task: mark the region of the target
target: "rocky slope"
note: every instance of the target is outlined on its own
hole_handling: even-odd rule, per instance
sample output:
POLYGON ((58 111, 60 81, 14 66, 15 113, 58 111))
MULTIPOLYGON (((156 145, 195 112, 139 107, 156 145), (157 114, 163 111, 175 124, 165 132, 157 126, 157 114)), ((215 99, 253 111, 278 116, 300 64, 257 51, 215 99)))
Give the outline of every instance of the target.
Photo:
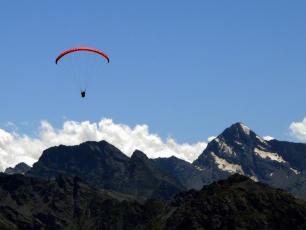
POLYGON ((156 215, 156 211, 152 206, 150 216, 145 212, 146 206, 133 202, 115 200, 116 195, 100 191, 91 187, 86 184, 81 182, 79 178, 70 178, 63 176, 56 177, 55 180, 49 181, 42 180, 35 178, 25 177, 21 175, 8 175, 0 174, 0 229, 6 229, 10 230, 17 229, 48 229, 52 230, 61 229, 137 229, 138 226, 143 227, 156 215))
POLYGON ((135 151, 131 158, 128 157, 115 147, 104 141, 99 142, 87 142, 77 146, 60 146, 51 148, 44 151, 38 162, 34 164, 32 168, 26 175, 46 179, 51 179, 62 173, 69 176, 77 176, 92 185, 101 188, 115 191, 131 195, 139 200, 143 200, 150 198, 168 199, 180 191, 185 190, 185 187, 174 177, 163 171, 159 170, 158 166, 143 153, 139 151, 135 151))
POLYGON ((208 184, 213 181, 211 179, 211 174, 209 170, 201 170, 200 168, 193 165, 188 162, 187 162, 173 156, 169 158, 158 158, 153 160, 158 166, 160 170, 170 174, 179 180, 180 183, 183 184, 186 189, 200 189, 202 188, 204 184, 208 184))
POLYGON ((276 141, 277 140, 267 141, 255 133, 242 123, 236 123, 227 129, 220 135, 209 143, 207 147, 199 157, 193 164, 200 169, 211 172, 213 181, 228 177, 230 174, 238 173, 247 176, 256 181, 264 182, 276 187, 285 189, 300 197, 306 198, 305 172, 304 174, 306 159, 306 145, 293 143, 276 141))
POLYGON ((18 164, 14 167, 10 167, 5 170, 4 173, 9 174, 24 174, 28 172, 31 168, 30 166, 23 162, 22 162, 18 164))
POLYGON ((123 199, 118 200, 115 195, 91 187, 84 183, 78 178, 71 178, 61 175, 50 181, 27 177, 20 175, 12 175, 0 174, 0 229, 85 229, 102 229, 106 230, 137 229, 150 229, 154 230, 173 229, 273 229, 281 230, 286 229, 306 229, 306 203, 279 189, 274 189, 243 176, 235 175, 226 180, 217 182, 204 187, 200 191, 192 190, 177 195, 172 201, 166 202, 150 200, 143 204, 123 199))
POLYGON ((246 177, 236 174, 226 180, 220 181, 204 187, 201 191, 192 190, 178 195, 175 200, 170 204, 176 209, 168 219, 165 225, 166 229, 262 229, 306 229, 306 202, 296 199, 291 195, 279 189, 273 189, 266 185, 261 183, 257 183, 246 177))

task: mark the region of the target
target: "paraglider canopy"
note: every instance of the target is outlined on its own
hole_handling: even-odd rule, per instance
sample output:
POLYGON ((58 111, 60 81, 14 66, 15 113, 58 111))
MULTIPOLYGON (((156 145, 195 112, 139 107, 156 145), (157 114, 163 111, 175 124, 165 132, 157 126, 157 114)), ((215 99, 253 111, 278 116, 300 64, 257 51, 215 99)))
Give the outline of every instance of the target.
POLYGON ((58 63, 65 55, 76 52, 83 51, 91 52, 96 53, 100 55, 106 59, 109 64, 109 58, 106 54, 101 51, 97 49, 85 47, 77 47, 79 48, 74 48, 67 50, 63 52, 56 58, 55 63, 58 64, 58 63))
MULTIPOLYGON (((105 59, 109 64, 109 60, 110 62, 108 55, 99 50, 94 48, 84 47, 76 47, 78 48, 73 48, 65 51, 59 54, 55 60, 56 65, 60 60, 66 56, 71 56, 68 54, 83 52, 92 53, 97 55, 97 60, 99 64, 100 62, 100 57, 102 57, 101 60, 105 59)), ((84 71, 86 72, 76 70, 76 75, 74 74, 76 79, 79 81, 79 87, 81 91, 81 96, 83 99, 86 95, 86 90, 87 88, 90 75, 91 75, 95 76, 96 74, 97 73, 91 74, 87 71, 84 71)), ((86 68, 89 66, 85 65, 89 63, 86 63, 87 60, 84 61, 86 62, 81 63, 76 62, 76 64, 70 62, 70 64, 75 64, 71 66, 81 67, 85 67, 86 70, 90 70, 93 68, 86 68)), ((72 55, 72 57, 78 57, 78 55, 72 55)), ((86 55, 80 55, 86 58, 86 55)))

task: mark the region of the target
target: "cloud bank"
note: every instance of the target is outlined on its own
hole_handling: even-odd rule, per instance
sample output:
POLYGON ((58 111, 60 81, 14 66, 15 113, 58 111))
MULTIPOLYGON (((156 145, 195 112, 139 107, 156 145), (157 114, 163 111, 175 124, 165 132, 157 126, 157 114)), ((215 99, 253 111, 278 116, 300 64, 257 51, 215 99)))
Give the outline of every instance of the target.
POLYGON ((291 131, 291 134, 296 138, 301 141, 306 141, 306 117, 302 120, 304 121, 299 122, 295 122, 291 123, 290 127, 289 127, 291 131))
POLYGON ((72 121, 65 121, 61 129, 56 129, 47 121, 42 121, 39 130, 37 137, 32 137, 20 134, 15 131, 10 132, 0 129, 0 171, 3 171, 5 168, 13 166, 20 162, 24 162, 31 165, 37 161, 44 149, 61 144, 66 145, 76 145, 86 141, 96 141, 105 140, 118 148, 123 152, 129 156, 133 153, 135 149, 141 150, 147 154, 149 158, 166 157, 175 156, 190 162, 194 160, 200 155, 207 145, 205 141, 192 144, 184 143, 177 143, 174 139, 170 138, 164 140, 156 134, 150 133, 149 126, 144 124, 132 127, 122 124, 116 124, 110 119, 103 119, 99 122, 92 122, 86 121, 82 122, 72 121))

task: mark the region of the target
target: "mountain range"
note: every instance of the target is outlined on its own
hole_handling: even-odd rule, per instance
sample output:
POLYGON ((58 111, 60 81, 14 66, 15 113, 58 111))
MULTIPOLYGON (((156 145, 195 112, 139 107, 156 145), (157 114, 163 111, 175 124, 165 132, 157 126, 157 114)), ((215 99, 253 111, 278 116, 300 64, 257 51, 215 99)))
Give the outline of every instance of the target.
POLYGON ((218 136, 209 143, 201 155, 192 163, 174 157, 166 158, 149 159, 143 152, 137 150, 129 157, 114 146, 105 141, 95 142, 86 142, 76 146, 59 146, 50 148, 44 151, 39 160, 24 174, 40 178, 51 179, 60 174, 79 177, 90 184, 99 188, 111 190, 131 195, 138 200, 144 200, 151 198, 168 199, 178 192, 190 189, 201 189, 203 186, 227 177, 236 173, 249 177, 255 181, 266 183, 274 187, 283 189, 298 197, 306 199, 306 144, 301 144, 274 140, 266 141, 242 123, 236 123, 226 129, 218 136))
POLYGON ((140 201, 145 200, 148 198, 169 199, 172 195, 184 190, 184 186, 174 177, 166 173, 159 169, 157 164, 140 151, 136 150, 130 158, 128 157, 118 149, 105 141, 99 142, 86 142, 78 146, 60 146, 51 148, 44 151, 38 162, 34 164, 32 168, 25 174, 28 176, 46 179, 52 179, 61 174, 79 177, 93 186, 104 189, 111 190, 131 195, 140 201))
POLYGON ((91 141, 75 146, 56 146, 45 150, 37 162, 31 167, 21 164, 7 170, 1 176, 0 186, 3 190, 3 197, 9 196, 9 198, 1 198, 0 213, 2 226, 16 226, 11 223, 25 223, 32 228, 51 222, 56 230, 64 226, 103 226, 103 229, 186 229, 186 225, 191 229, 231 229, 226 227, 233 223, 243 229, 277 229, 283 229, 293 223, 301 229, 305 229, 306 217, 304 210, 306 204, 298 198, 306 199, 306 144, 287 142, 275 140, 267 141, 242 123, 235 123, 210 142, 200 156, 192 163, 174 157, 150 159, 141 151, 137 150, 129 157, 114 146, 105 141, 95 142, 91 141), (101 218, 106 214, 100 208, 105 206, 104 201, 119 213, 120 221, 111 211, 108 219, 101 218), (34 203, 40 204, 50 216, 45 216, 36 212, 34 203), (93 211, 90 206, 95 199, 101 200, 93 211), (108 228, 110 221, 122 224, 112 228, 108 228), (82 195, 76 196, 77 192, 79 188, 83 188, 82 195), (64 208, 56 208, 50 199, 64 208), (282 216, 286 219, 278 222, 275 218, 282 216), (4 190, 12 185, 12 190, 4 190), (197 228, 197 226, 206 226, 206 228, 197 228), (74 202, 79 202, 76 209, 74 202), (21 192, 15 194, 16 189, 21 192), (57 200, 60 196, 64 200, 57 200), (68 209, 62 213, 58 211, 68 209), (82 222, 75 222, 75 218, 82 222), (45 193, 49 194, 46 199, 45 193), (289 192, 292 196, 282 190, 289 192))

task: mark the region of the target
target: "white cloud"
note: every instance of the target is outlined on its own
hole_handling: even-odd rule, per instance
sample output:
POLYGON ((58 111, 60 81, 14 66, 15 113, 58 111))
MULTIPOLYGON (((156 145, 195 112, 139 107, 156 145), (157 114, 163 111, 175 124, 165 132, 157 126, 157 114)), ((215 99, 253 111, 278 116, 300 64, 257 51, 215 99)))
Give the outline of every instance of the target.
POLYGON ((304 120, 300 122, 295 122, 291 123, 290 127, 289 127, 293 136, 298 139, 302 141, 306 141, 306 118, 304 118, 304 120))
POLYGON ((133 128, 123 124, 116 124, 110 119, 102 119, 99 123, 86 121, 82 122, 70 121, 65 121, 61 129, 55 129, 48 121, 42 121, 39 130, 37 137, 31 137, 26 135, 18 134, 16 131, 10 132, 0 129, 0 170, 2 171, 6 168, 23 161, 31 165, 38 160, 43 150, 50 147, 62 144, 67 145, 76 145, 85 141, 96 141, 105 140, 118 148, 129 156, 130 156, 136 148, 144 152, 151 158, 175 156, 190 162, 197 158, 207 146, 207 142, 200 142, 192 144, 184 143, 177 143, 174 139, 170 138, 164 140, 156 134, 150 133, 148 125, 137 125, 133 128))

